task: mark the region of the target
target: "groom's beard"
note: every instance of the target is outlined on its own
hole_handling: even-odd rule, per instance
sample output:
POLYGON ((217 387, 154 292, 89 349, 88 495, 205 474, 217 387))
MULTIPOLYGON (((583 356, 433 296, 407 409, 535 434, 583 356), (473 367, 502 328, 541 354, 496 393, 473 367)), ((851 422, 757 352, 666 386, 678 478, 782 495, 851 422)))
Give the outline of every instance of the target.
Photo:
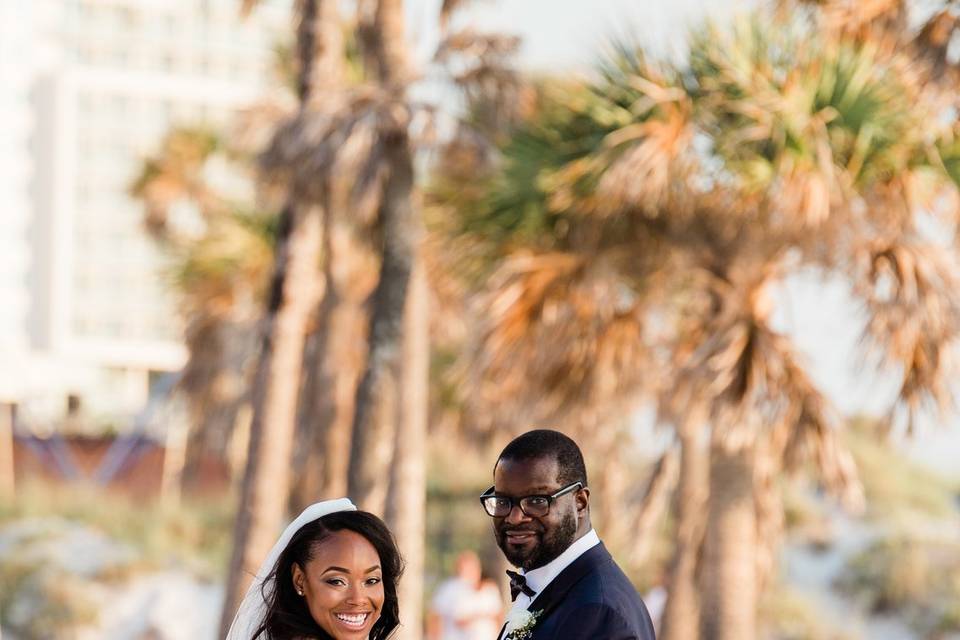
POLYGON ((524 526, 512 527, 508 526, 504 523, 499 527, 495 527, 495 535, 497 543, 506 558, 510 563, 527 571, 544 566, 559 556, 574 542, 577 528, 577 521, 575 513, 567 513, 550 533, 546 533, 541 523, 532 522, 524 526), (536 540, 533 545, 513 545, 507 542, 506 531, 534 531, 536 540))

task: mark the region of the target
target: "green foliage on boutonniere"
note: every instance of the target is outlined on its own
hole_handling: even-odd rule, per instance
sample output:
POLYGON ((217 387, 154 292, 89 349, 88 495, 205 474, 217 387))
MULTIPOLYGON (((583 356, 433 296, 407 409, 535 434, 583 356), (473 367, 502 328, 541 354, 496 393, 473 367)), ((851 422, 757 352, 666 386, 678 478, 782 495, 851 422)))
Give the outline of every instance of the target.
POLYGON ((543 611, 537 611, 517 610, 509 613, 507 619, 507 633, 504 640, 529 640, 532 636, 532 630, 543 611))

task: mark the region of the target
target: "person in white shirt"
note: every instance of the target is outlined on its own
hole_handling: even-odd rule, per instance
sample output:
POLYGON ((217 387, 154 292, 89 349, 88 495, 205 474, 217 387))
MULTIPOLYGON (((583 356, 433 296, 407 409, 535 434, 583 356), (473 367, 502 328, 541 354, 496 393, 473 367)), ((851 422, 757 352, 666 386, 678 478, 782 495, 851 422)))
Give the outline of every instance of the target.
POLYGON ((649 613, 636 590, 608 553, 590 522, 587 474, 581 451, 574 441, 560 432, 549 430, 534 430, 521 435, 509 443, 500 454, 494 468, 494 485, 480 496, 482 507, 492 519, 496 541, 507 560, 518 568, 518 572, 508 571, 513 603, 498 637, 502 640, 654 640, 655 636, 649 613))
POLYGON ((428 640, 493 640, 499 627, 499 619, 502 615, 503 605, 499 591, 494 583, 483 580, 481 564, 476 554, 471 551, 464 551, 457 556, 455 575, 440 584, 432 600, 428 620, 428 640))

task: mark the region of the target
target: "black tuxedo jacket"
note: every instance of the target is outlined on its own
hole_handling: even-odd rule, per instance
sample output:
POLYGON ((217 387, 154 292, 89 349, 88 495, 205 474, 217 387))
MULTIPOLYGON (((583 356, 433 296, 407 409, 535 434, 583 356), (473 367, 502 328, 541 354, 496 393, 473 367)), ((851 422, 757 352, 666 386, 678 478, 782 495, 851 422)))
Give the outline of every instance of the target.
MULTIPOLYGON (((601 543, 591 548, 558 574, 534 599, 527 609, 531 612, 540 612, 528 640, 655 640, 653 626, 646 607, 631 583, 601 543)), ((505 636, 501 630, 500 639, 505 636)))

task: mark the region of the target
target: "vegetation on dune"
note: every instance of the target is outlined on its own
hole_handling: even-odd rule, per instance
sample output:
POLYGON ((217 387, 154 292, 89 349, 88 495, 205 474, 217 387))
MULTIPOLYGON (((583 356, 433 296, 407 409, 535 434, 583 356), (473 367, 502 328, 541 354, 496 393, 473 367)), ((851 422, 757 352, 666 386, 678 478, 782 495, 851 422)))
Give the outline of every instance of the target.
POLYGON ((758 607, 758 614, 762 637, 780 640, 861 640, 859 636, 836 628, 813 604, 784 584, 775 584, 762 595, 758 607))
MULTIPOLYGON (((220 576, 225 566, 230 540, 229 534, 233 513, 232 500, 221 498, 187 499, 176 509, 165 509, 156 503, 79 485, 50 484, 43 482, 31 482, 19 488, 17 501, 0 503, 0 526, 22 520, 55 518, 87 526, 135 550, 136 558, 123 565, 133 573, 177 566, 184 567, 199 577, 212 580, 220 576)), ((114 574, 115 579, 121 577, 123 572, 114 574)))
POLYGON ((960 493, 960 486, 912 460, 891 443, 890 436, 880 422, 862 418, 850 420, 850 427, 843 436, 856 461, 864 486, 868 516, 878 521, 903 526, 916 521, 922 526, 931 520, 948 520, 957 514, 957 497, 960 493))
POLYGON ((878 540, 848 562, 846 571, 837 586, 844 591, 858 598, 872 611, 883 614, 895 613, 904 617, 921 638, 940 638, 943 634, 960 632, 960 543, 948 536, 934 540, 915 533, 888 536, 878 540))

